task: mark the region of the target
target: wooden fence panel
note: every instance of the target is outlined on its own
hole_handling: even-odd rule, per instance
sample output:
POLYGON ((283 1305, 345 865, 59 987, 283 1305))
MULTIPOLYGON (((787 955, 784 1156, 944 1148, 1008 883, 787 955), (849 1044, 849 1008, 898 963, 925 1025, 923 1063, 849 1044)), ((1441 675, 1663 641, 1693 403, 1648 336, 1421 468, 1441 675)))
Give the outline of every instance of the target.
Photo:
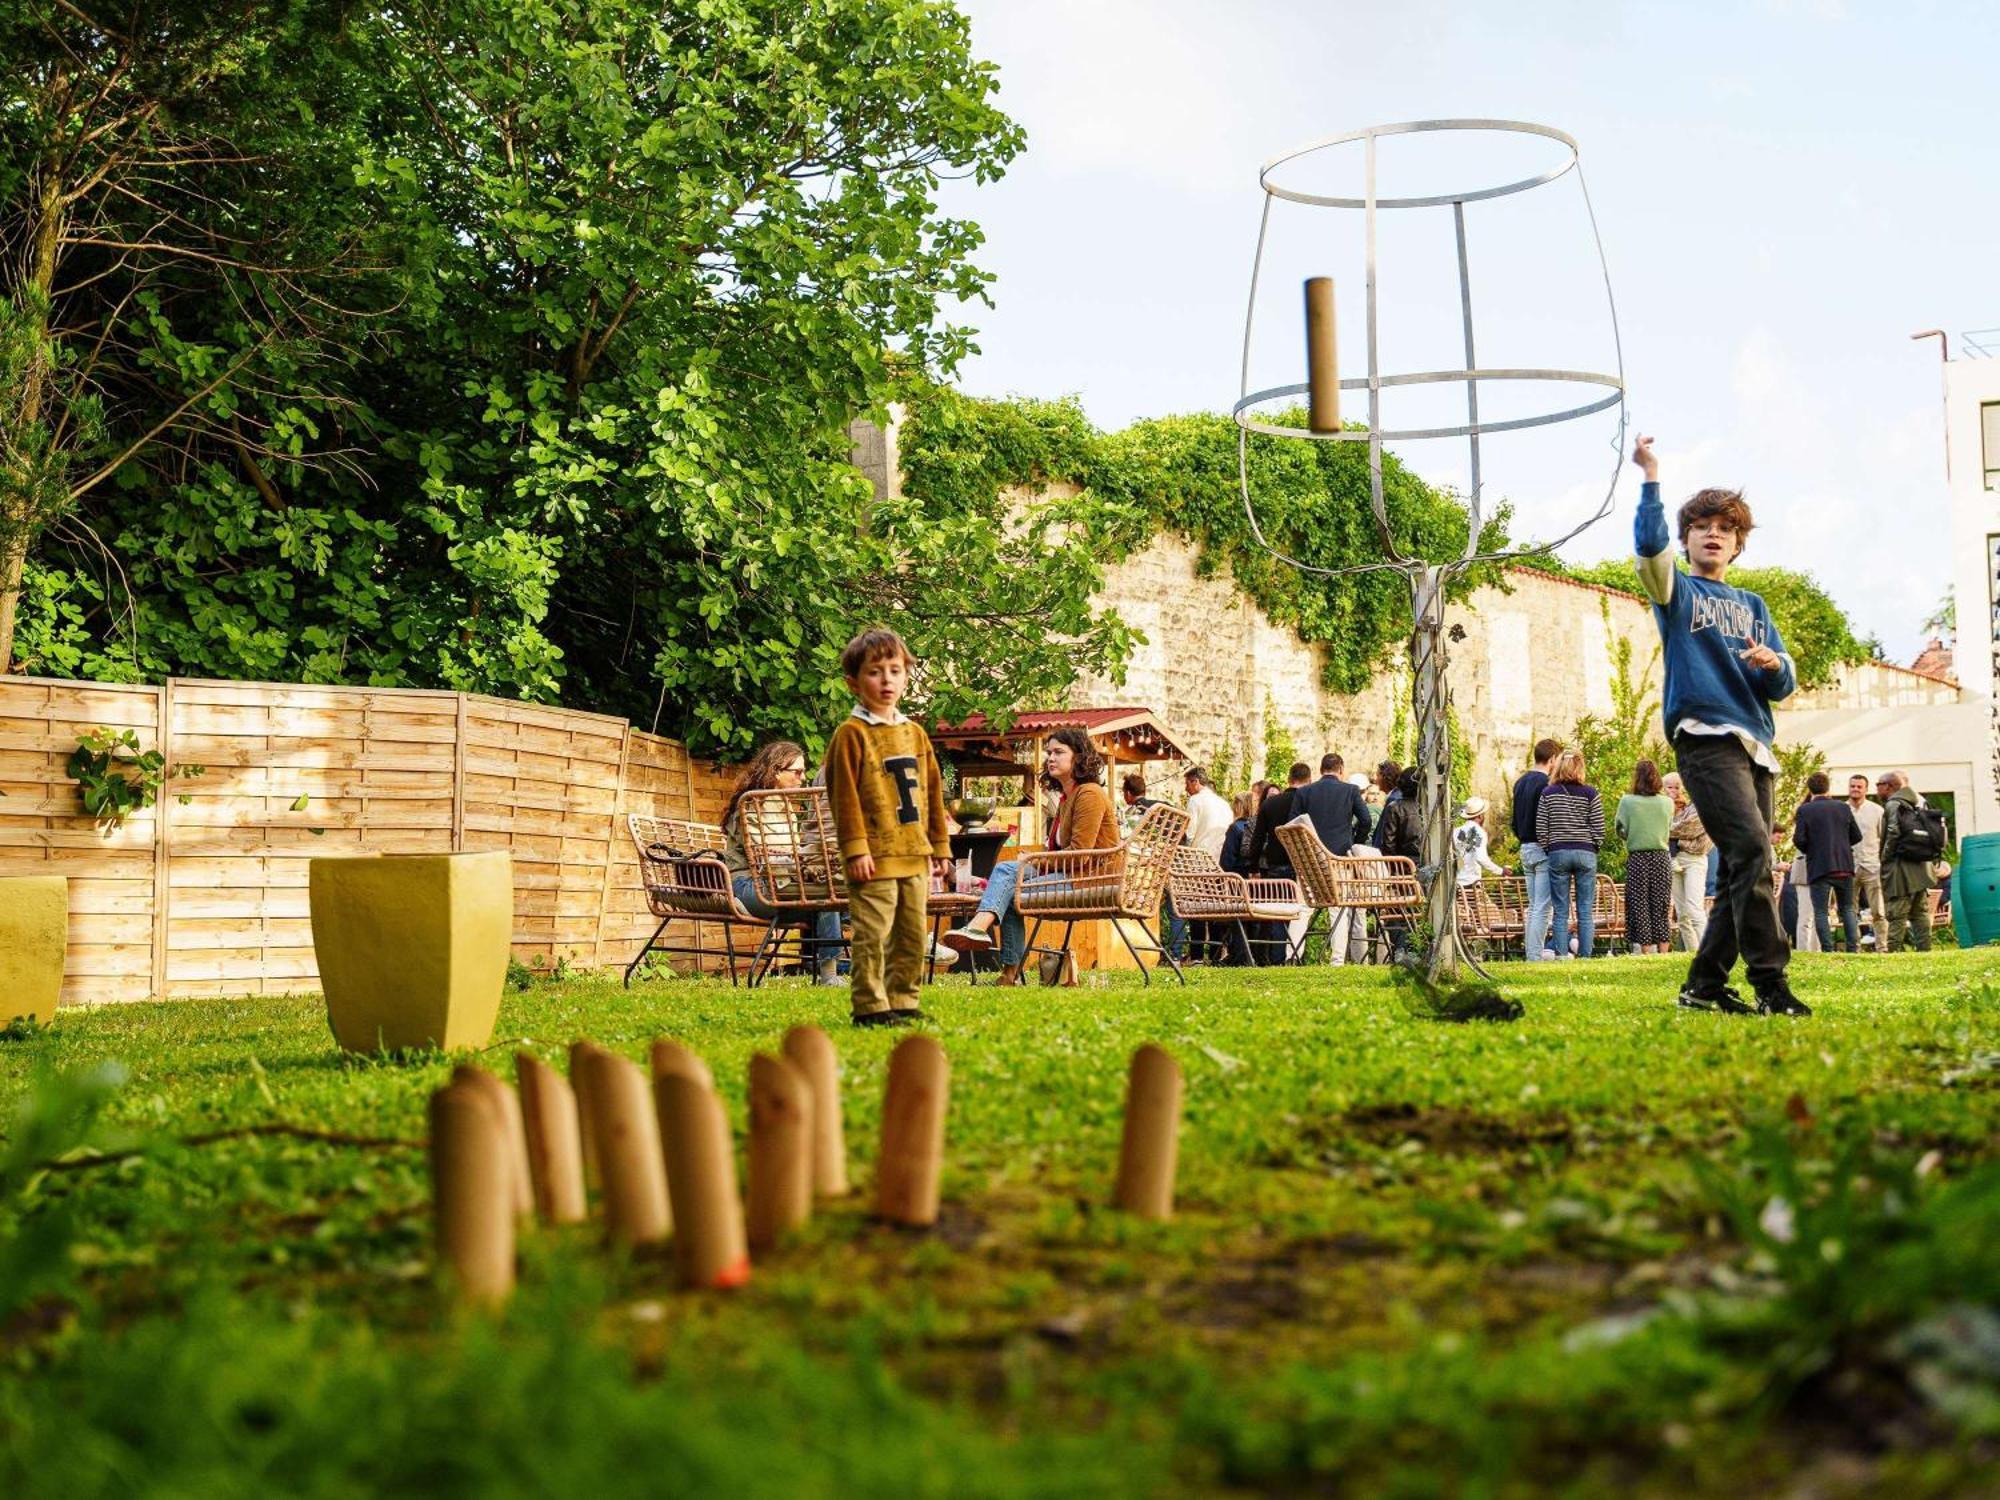
POLYGON ((337 854, 450 852, 454 846, 453 801, 456 774, 457 694, 446 692, 174 679, 168 687, 169 754, 172 767, 203 765, 205 774, 174 783, 188 799, 168 808, 164 995, 297 993, 317 986, 307 902, 309 860, 337 854))
POLYGON ((157 749, 162 688, 19 678, 5 679, 0 694, 0 866, 0 876, 63 875, 69 877, 69 929, 62 1003, 145 998, 155 990, 153 939, 156 892, 157 808, 135 813, 116 826, 98 826, 82 810, 79 791, 64 767, 83 734, 99 727, 135 730, 143 750, 157 749))
POLYGON ((467 700, 464 744, 462 847, 467 850, 508 849, 513 855, 515 895, 514 950, 523 962, 547 966, 561 960, 580 967, 595 967, 627 724, 621 719, 474 695, 467 700))
POLYGON ((308 861, 317 856, 506 849, 515 857, 515 955, 529 962, 622 967, 652 928, 623 816, 628 811, 719 821, 732 776, 690 757, 679 743, 631 730, 624 719, 440 691, 172 679, 162 688, 7 677, 0 691, 0 874, 62 874, 70 878, 71 926, 65 1004, 191 995, 296 993, 317 988, 308 899, 308 861), (102 829, 85 816, 63 764, 83 733, 98 726, 135 729, 144 748, 164 750, 170 778, 159 805, 102 829))

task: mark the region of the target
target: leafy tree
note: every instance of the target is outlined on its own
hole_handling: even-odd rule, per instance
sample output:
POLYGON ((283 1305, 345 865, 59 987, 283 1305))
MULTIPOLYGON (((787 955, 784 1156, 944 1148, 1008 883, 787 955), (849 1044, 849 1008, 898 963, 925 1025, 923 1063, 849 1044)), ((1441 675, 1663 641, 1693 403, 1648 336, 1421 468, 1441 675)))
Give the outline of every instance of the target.
POLYGON ((1955 640, 1956 630, 1956 611, 1954 591, 1948 584, 1939 603, 1921 624, 1920 628, 1926 635, 1935 637, 1949 643, 1955 640))
MULTIPOLYGON (((1776 567, 1731 567, 1727 582, 1763 596, 1795 665, 1801 687, 1823 686, 1835 680, 1840 666, 1862 664, 1880 654, 1871 641, 1856 637, 1844 613, 1810 573, 1776 567)), ((1589 564, 1570 564, 1554 558, 1541 558, 1533 565, 1539 569, 1643 597, 1631 559, 1609 559, 1589 564)))
MULTIPOLYGON (((356 402, 342 391, 341 373, 393 295, 368 195, 354 191, 342 140, 366 105, 369 85, 344 40, 347 6, 308 0, 253 6, 162 0, 13 0, 0 6, 0 56, 7 59, 0 109, 0 672, 10 666, 29 552, 51 527, 115 575, 120 562, 85 519, 67 520, 85 500, 122 491, 205 497, 206 515, 183 514, 174 539, 263 528, 293 558, 336 544, 320 511, 291 512, 284 486, 299 471, 352 469, 356 402)), ((58 613, 35 624, 37 649, 81 657, 74 610, 86 596, 132 615, 130 580, 91 585, 75 572, 35 580, 34 599, 58 613)))

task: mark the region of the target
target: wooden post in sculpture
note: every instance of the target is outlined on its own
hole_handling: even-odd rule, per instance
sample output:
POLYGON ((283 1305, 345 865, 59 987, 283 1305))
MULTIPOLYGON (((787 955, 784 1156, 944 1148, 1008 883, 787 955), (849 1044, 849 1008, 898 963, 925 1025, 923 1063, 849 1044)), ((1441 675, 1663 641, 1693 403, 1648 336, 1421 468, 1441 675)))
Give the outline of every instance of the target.
POLYGON ((757 1053, 749 1063, 749 1137, 746 1224, 749 1247, 755 1252, 772 1248, 783 1234, 803 1226, 811 1215, 813 1179, 812 1127, 815 1096, 802 1071, 786 1060, 757 1053))
POLYGON ((654 1080, 660 1132, 666 1145, 668 1176, 676 1225, 673 1247, 682 1284, 696 1288, 733 1288, 748 1281, 750 1270, 741 1204, 737 1194, 733 1146, 726 1116, 714 1089, 683 1072, 671 1072, 654 1080))
POLYGON ((599 1190, 600 1182, 595 1139, 592 1124, 591 1080, 584 1064, 585 1057, 602 1050, 589 1040, 579 1039, 571 1044, 569 1051, 569 1079, 578 1112, 580 1142, 586 1191, 599 1190))
POLYGON ((486 1092, 474 1085, 456 1082, 433 1093, 428 1106, 430 1137, 429 1148, 438 1264, 459 1297, 470 1304, 492 1307, 504 1303, 514 1288, 515 1224, 510 1153, 503 1122, 486 1092))
POLYGON ((588 1080, 591 1131, 595 1139, 607 1230, 613 1243, 634 1249, 667 1240, 673 1224, 660 1137, 646 1082, 637 1064, 625 1057, 594 1048, 583 1058, 583 1077, 588 1080))
POLYGON ((1341 428, 1334 291, 1332 277, 1313 277, 1304 282, 1308 367, 1308 424, 1311 431, 1317 433, 1339 432, 1341 428))
POLYGON ((784 1055, 803 1073, 812 1095, 812 1153, 814 1193, 821 1198, 841 1197, 849 1192, 837 1058, 831 1039, 817 1026, 804 1025, 790 1029, 783 1040, 784 1055))
POLYGON ((1135 1050, 1130 1066, 1115 1200, 1118 1208, 1143 1218, 1164 1220, 1171 1217, 1177 1164, 1177 1146, 1183 1091, 1182 1073, 1169 1053, 1150 1042, 1135 1050))
POLYGON ((519 1099, 525 1127, 530 1175, 537 1212, 545 1224, 578 1223, 587 1217, 579 1118, 573 1091, 561 1075, 527 1052, 516 1052, 519 1099))
POLYGON ((477 1089, 487 1098, 501 1124, 507 1147, 511 1201, 516 1218, 530 1218, 535 1210, 527 1143, 519 1099, 505 1083, 481 1068, 468 1064, 461 1064, 454 1068, 453 1082, 477 1089))
POLYGON ((912 1035, 899 1044, 891 1055, 883 1115, 875 1213, 890 1223, 926 1228, 936 1222, 949 1087, 949 1064, 941 1045, 929 1035, 912 1035))

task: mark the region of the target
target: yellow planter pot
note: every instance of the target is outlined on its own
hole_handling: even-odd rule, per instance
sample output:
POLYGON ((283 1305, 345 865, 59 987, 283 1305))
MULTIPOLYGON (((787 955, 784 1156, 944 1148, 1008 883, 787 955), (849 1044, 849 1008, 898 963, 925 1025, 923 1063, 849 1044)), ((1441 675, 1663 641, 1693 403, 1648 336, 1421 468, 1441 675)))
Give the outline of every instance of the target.
POLYGON ((448 1050, 485 1045, 493 1032, 510 954, 513 896, 510 853, 494 851, 464 854, 312 859, 310 869, 311 920, 318 967, 333 1032, 341 1047, 360 1052, 434 1046, 448 1050))
POLYGON ((45 1024, 53 1020, 63 979, 67 937, 67 879, 60 876, 0 877, 0 1026, 26 1016, 45 1024))

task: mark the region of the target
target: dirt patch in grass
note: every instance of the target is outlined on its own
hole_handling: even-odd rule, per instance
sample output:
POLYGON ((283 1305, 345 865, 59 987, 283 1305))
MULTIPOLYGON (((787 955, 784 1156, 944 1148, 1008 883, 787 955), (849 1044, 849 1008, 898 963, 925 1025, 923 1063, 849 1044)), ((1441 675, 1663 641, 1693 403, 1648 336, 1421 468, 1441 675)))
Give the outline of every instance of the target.
POLYGON ((1391 1146, 1414 1138, 1431 1151, 1450 1154, 1489 1153, 1568 1145, 1576 1138, 1572 1123, 1561 1118, 1511 1119, 1460 1109, 1438 1107, 1422 1108, 1406 1102, 1358 1108, 1339 1117, 1328 1138, 1353 1137, 1376 1146, 1391 1146))

